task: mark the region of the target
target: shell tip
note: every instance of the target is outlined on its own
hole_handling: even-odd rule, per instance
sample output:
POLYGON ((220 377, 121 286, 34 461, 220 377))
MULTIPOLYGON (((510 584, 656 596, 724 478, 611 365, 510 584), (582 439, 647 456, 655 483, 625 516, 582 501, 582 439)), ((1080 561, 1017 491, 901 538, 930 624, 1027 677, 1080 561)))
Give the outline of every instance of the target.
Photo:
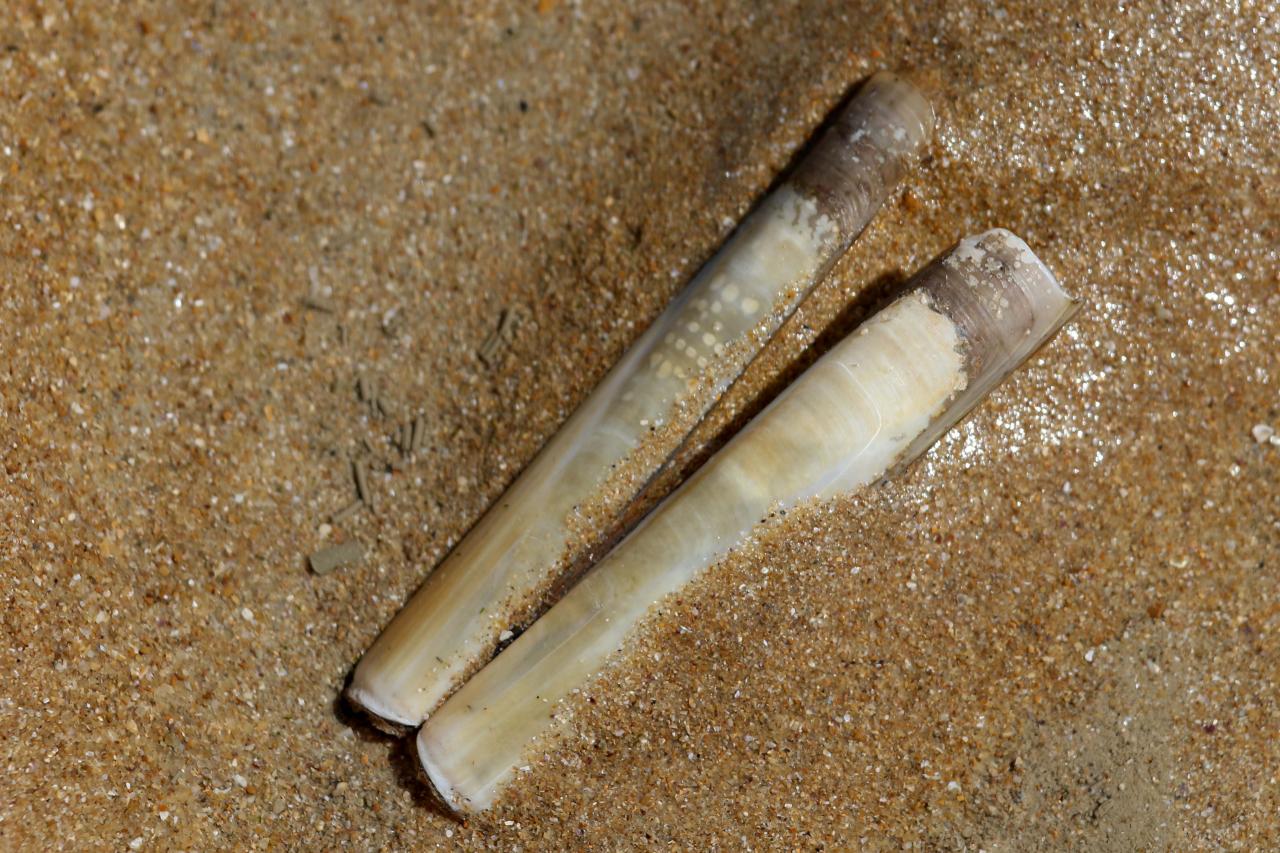
POLYGON ((462 795, 449 780, 444 769, 433 755, 434 750, 425 727, 420 730, 416 739, 416 746, 420 766, 427 781, 438 800, 454 812, 460 814, 469 814, 476 810, 472 808, 470 800, 462 795))
POLYGON ((359 682, 359 668, 356 676, 344 692, 347 703, 365 715, 375 727, 384 732, 396 736, 404 736, 422 721, 414 720, 411 716, 383 701, 373 692, 359 682))

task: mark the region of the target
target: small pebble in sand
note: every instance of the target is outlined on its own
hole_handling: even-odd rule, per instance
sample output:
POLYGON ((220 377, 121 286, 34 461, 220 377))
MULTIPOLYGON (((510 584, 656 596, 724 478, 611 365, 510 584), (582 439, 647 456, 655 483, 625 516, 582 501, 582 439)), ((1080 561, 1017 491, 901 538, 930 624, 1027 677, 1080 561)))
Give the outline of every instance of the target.
POLYGON ((333 304, 321 297, 313 295, 309 295, 303 298, 302 303, 305 308, 322 313, 334 313, 336 309, 333 304))
POLYGON ((363 548, 358 542, 351 541, 330 546, 310 555, 309 562, 313 572, 318 575, 325 575, 343 566, 357 563, 363 559, 363 548))
POLYGON ((1275 443, 1276 433, 1275 429, 1270 425, 1263 423, 1258 423, 1252 427, 1251 433, 1255 441, 1259 444, 1275 443))

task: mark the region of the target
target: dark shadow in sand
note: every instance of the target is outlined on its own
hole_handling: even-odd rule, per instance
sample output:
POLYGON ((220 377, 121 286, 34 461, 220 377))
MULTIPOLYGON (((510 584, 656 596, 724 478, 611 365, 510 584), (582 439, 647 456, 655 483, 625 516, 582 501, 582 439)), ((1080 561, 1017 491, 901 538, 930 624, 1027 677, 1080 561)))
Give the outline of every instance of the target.
POLYGON ((396 784, 411 794, 414 805, 461 825, 464 821, 446 805, 422 772, 415 747, 415 732, 410 731, 402 736, 394 735, 375 726, 364 711, 351 705, 343 693, 333 700, 332 709, 335 719, 352 730, 358 739, 364 742, 374 742, 386 745, 388 762, 393 771, 396 784))

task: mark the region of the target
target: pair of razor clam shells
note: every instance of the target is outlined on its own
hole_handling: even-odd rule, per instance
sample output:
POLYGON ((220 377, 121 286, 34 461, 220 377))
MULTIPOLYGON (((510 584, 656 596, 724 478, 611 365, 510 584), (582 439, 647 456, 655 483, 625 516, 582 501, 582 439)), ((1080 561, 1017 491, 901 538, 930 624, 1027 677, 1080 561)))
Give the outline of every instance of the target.
POLYGON ((892 74, 872 76, 788 180, 771 193, 608 375, 502 497, 446 558, 360 661, 347 692, 352 701, 387 723, 413 727, 427 720, 418 736, 419 757, 433 785, 450 806, 461 811, 485 810, 555 725, 554 707, 605 665, 657 603, 726 555, 768 512, 856 491, 917 456, 1060 327, 1075 305, 1020 239, 1000 229, 964 241, 914 279, 900 296, 819 360, 644 520, 510 646, 486 665, 505 629, 530 616, 573 560, 583 506, 600 506, 620 514, 869 221, 933 132, 933 111, 921 92, 892 74))

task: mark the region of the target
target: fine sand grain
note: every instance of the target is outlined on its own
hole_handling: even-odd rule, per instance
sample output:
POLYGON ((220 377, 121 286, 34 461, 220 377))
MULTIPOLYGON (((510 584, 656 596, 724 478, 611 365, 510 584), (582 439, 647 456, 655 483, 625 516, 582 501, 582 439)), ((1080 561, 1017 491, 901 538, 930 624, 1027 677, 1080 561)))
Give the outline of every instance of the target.
POLYGON ((0 18, 0 639, 0 849, 911 849, 980 850, 1276 849, 1280 838, 1280 446, 1255 439, 1256 425, 1280 428, 1279 13, 1272 2, 845 3, 598 4, 369 3, 15 4, 0 18), (927 159, 694 437, 678 468, 694 466, 895 283, 965 234, 1001 225, 1022 235, 1086 307, 1072 327, 906 474, 860 498, 789 513, 648 625, 634 650, 577 697, 566 741, 532 762, 513 795, 466 825, 442 814, 423 791, 408 744, 377 735, 337 702, 350 667, 400 605, 716 246, 853 86, 883 66, 905 72, 935 99, 940 129, 927 159), (347 540, 361 543, 364 559, 317 577, 306 557, 347 540), (371 501, 357 505, 352 466, 363 466, 371 501))

